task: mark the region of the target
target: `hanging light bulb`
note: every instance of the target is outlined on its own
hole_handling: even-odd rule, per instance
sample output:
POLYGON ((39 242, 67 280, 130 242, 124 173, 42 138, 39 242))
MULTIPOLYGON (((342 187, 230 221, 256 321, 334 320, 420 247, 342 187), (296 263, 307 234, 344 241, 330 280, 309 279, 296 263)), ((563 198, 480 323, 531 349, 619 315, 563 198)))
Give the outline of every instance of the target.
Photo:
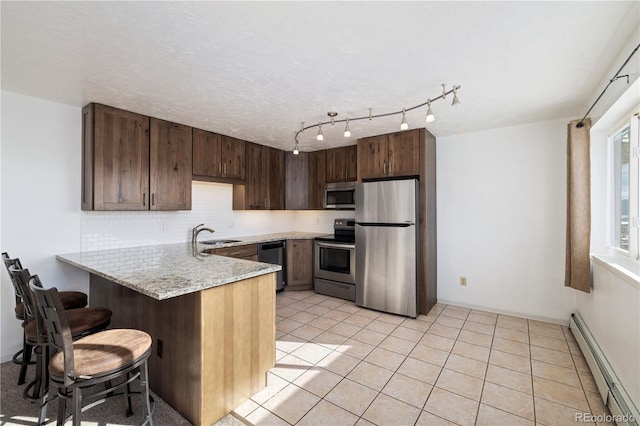
POLYGON ((324 137, 322 131, 322 124, 323 123, 319 122, 319 128, 318 133, 316 139, 319 141, 323 141, 324 139, 324 137))
POLYGON ((430 98, 427 102, 428 108, 426 116, 426 122, 429 123, 434 121, 435 119, 435 117, 431 109, 431 101, 430 98))
POLYGON ((344 136, 345 138, 349 138, 351 135, 350 129, 349 126, 349 120, 347 116, 346 120, 346 124, 344 132, 344 136))
POLYGON ((407 130, 409 127, 408 122, 407 124, 405 113, 405 109, 403 109, 403 113, 402 111, 403 116, 400 127, 401 130, 407 130))
POLYGON ((461 103, 460 102, 458 98, 457 95, 458 86, 454 86, 453 88, 453 92, 454 98, 453 96, 452 106, 457 106, 461 103))
POLYGON ((297 142, 294 148, 293 153, 295 155, 299 155, 298 145, 297 142))

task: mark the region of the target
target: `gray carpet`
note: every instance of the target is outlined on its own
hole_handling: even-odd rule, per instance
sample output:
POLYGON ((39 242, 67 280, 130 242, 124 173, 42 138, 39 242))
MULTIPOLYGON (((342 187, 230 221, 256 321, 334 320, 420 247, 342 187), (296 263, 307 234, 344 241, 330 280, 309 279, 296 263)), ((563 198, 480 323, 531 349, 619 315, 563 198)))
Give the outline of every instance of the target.
MULTIPOLYGON (((19 370, 19 366, 10 362, 0 364, 0 425, 36 425, 39 412, 37 404, 28 402, 21 397, 26 385, 16 386, 19 370)), ((141 399, 139 395, 133 395, 132 400, 134 413, 132 417, 125 417, 125 402, 123 396, 115 396, 96 406, 84 412, 82 419, 83 424, 100 426, 133 425, 140 425, 143 419, 143 410, 141 406, 141 399)), ((157 426, 169 426, 190 425, 189 422, 157 396, 153 394, 155 405, 153 409, 153 423, 157 426)), ((55 425, 57 413, 57 401, 54 401, 48 405, 46 425, 55 425)), ((217 426, 244 426, 246 425, 231 415, 227 415, 214 425, 217 426)), ((27 378, 27 384, 33 377, 34 366, 30 366, 27 378)), ((86 401, 83 405, 91 404, 91 401, 86 401)), ((65 425, 70 425, 72 421, 68 420, 65 425)), ((71 412, 67 407, 67 415, 71 412)), ((134 392, 137 387, 133 386, 134 392)))

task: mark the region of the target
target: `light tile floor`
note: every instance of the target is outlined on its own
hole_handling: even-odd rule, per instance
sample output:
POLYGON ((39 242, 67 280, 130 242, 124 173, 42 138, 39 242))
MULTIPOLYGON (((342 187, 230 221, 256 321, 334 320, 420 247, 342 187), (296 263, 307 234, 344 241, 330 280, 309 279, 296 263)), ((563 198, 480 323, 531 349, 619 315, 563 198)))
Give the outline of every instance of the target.
POLYGON ((276 365, 268 374, 268 386, 233 411, 254 425, 535 425, 576 425, 576 413, 609 414, 597 391, 593 378, 570 330, 560 325, 447 305, 437 304, 428 315, 411 319, 361 308, 351 302, 305 291, 279 293, 276 303, 276 365))

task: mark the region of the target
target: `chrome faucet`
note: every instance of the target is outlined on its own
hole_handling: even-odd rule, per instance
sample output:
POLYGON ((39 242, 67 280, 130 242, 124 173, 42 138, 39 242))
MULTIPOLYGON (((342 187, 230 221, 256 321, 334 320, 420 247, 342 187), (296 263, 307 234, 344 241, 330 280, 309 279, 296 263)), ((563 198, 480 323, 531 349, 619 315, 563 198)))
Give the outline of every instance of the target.
POLYGON ((197 241, 197 240, 199 233, 203 231, 207 231, 211 233, 212 233, 216 232, 214 230, 210 228, 204 227, 203 228, 204 224, 200 224, 192 228, 192 244, 195 248, 197 241))

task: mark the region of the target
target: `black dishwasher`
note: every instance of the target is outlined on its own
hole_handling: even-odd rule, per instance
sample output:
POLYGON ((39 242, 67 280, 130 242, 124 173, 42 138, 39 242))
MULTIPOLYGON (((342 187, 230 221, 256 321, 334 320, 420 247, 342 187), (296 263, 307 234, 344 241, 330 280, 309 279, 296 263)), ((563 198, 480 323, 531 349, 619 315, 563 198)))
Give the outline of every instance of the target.
POLYGON ((276 273, 276 292, 280 292, 283 291, 286 284, 286 241, 276 241, 274 242, 260 243, 258 246, 258 261, 266 263, 281 265, 283 269, 276 273))

